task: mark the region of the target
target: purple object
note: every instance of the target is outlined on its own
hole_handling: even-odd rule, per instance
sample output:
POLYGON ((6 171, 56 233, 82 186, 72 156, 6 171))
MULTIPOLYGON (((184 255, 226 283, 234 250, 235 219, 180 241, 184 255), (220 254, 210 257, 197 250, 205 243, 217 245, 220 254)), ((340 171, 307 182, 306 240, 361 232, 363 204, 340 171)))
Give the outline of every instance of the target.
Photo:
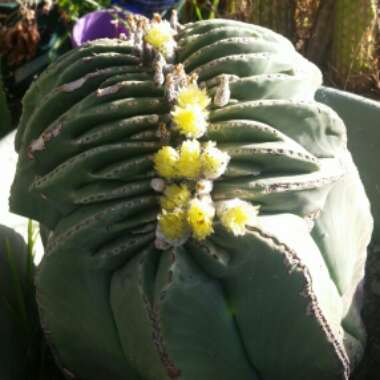
POLYGON ((85 42, 101 38, 118 38, 121 32, 127 34, 127 29, 122 25, 115 25, 112 21, 114 20, 115 10, 110 10, 102 10, 89 13, 79 19, 75 24, 72 31, 71 41, 73 46, 77 47, 85 43, 85 42))

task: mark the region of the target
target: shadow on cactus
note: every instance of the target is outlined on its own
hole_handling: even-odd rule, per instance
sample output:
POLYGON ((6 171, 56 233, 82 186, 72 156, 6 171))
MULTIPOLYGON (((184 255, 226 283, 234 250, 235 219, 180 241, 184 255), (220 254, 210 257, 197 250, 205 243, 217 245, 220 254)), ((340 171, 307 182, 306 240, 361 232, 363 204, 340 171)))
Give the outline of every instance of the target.
POLYGON ((69 52, 43 74, 27 93, 16 142, 19 162, 10 200, 12 210, 40 221, 50 230, 45 256, 37 274, 37 297, 43 325, 67 376, 84 380, 99 379, 263 380, 346 379, 361 359, 365 344, 365 333, 360 314, 360 289, 372 223, 368 201, 347 147, 345 125, 333 110, 313 99, 322 79, 317 67, 301 57, 286 39, 262 27, 229 20, 203 21, 180 26, 174 16, 170 24, 156 16, 151 22, 142 17, 129 18, 130 40, 99 40, 69 52))

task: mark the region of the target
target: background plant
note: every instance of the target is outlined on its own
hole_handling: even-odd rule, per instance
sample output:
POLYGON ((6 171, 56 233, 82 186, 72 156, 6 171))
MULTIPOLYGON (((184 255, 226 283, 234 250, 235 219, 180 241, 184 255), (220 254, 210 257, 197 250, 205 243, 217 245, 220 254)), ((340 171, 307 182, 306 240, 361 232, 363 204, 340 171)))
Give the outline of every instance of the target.
POLYGON ((28 240, 26 245, 22 237, 9 228, 0 224, 0 319, 1 323, 0 360, 0 376, 5 379, 14 380, 63 380, 62 372, 57 368, 51 352, 41 328, 35 297, 35 267, 33 261, 35 253, 35 246, 38 230, 35 223, 30 220, 28 224, 28 240))

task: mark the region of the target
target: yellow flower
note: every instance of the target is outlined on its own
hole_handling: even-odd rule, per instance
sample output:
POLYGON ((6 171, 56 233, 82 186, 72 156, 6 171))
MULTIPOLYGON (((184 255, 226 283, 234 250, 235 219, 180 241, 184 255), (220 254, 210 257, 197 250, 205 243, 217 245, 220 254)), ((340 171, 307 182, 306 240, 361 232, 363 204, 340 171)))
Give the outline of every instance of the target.
POLYGON ((221 176, 225 171, 230 160, 230 156, 226 153, 216 148, 216 143, 209 141, 203 150, 201 157, 202 173, 206 179, 215 179, 221 176))
POLYGON ((187 140, 182 143, 180 148, 180 152, 179 159, 177 165, 178 176, 187 178, 192 179, 197 179, 200 174, 201 165, 200 156, 201 151, 200 144, 197 140, 187 140))
POLYGON ((144 37, 144 40, 153 47, 164 53, 167 51, 169 45, 172 45, 174 42, 174 34, 175 32, 167 21, 160 21, 162 22, 154 23, 150 24, 149 28, 148 28, 144 37))
POLYGON ((243 201, 239 199, 232 199, 227 201, 223 202, 219 205, 217 213, 220 220, 222 224, 228 231, 232 232, 235 236, 244 235, 246 232, 246 226, 252 226, 257 224, 259 206, 254 206, 247 202, 243 201))
POLYGON ((172 211, 161 210, 163 211, 158 216, 158 223, 160 232, 166 240, 171 241, 177 241, 183 239, 187 235, 189 231, 189 227, 186 220, 186 211, 179 208, 172 211))
POLYGON ((154 165, 155 169, 160 176, 170 179, 176 177, 176 167, 179 157, 178 152, 173 148, 169 146, 164 146, 155 154, 154 159, 154 165))
POLYGON ((177 208, 182 208, 186 206, 190 199, 191 195, 190 191, 187 186, 182 184, 180 185, 173 184, 166 187, 164 192, 164 196, 160 198, 161 207, 166 210, 169 211, 173 210, 177 208))
POLYGON ((179 92, 177 99, 177 102, 180 107, 185 107, 189 105, 195 105, 199 106, 202 110, 206 109, 209 104, 210 104, 211 100, 207 95, 206 90, 201 90, 196 84, 192 84, 187 87, 182 88, 179 92))
POLYGON ((213 219, 215 214, 215 210, 210 201, 197 199, 195 197, 190 203, 189 208, 187 212, 187 220, 191 228, 194 238, 198 240, 203 240, 207 237, 214 232, 213 225, 213 219))
POLYGON ((175 106, 174 110, 171 114, 175 129, 176 129, 183 135, 189 138, 198 138, 204 135, 207 129, 207 112, 202 109, 199 105, 195 104, 190 104, 183 107, 175 106))

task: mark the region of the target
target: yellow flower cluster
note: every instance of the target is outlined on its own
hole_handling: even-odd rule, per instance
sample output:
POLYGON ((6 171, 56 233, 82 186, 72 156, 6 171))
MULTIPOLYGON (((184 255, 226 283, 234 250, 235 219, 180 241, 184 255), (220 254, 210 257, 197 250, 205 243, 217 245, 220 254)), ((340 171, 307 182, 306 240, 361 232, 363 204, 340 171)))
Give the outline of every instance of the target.
POLYGON ((235 198, 221 203, 218 208, 217 214, 222 224, 227 230, 231 232, 236 236, 240 236, 246 234, 246 226, 253 226, 257 224, 257 219, 259 207, 258 206, 254 206, 247 202, 235 198))
POLYGON ((214 142, 207 142, 202 149, 200 142, 196 140, 185 140, 180 146, 178 151, 171 147, 165 146, 158 151, 154 157, 154 161, 155 169, 159 175, 166 179, 181 178, 185 178, 191 180, 196 180, 200 178, 211 179, 215 179, 219 177, 225 172, 230 158, 228 154, 219 150, 214 142))
POLYGON ((189 105, 198 105, 204 111, 209 105, 212 100, 208 97, 205 89, 201 89, 195 84, 190 84, 190 85, 181 89, 178 95, 177 100, 177 104, 181 107, 185 107, 189 105))
MULTIPOLYGON (((160 230, 167 241, 173 242, 183 242, 186 237, 192 235, 195 239, 200 241, 205 239, 214 232, 213 226, 215 215, 215 209, 210 196, 191 199, 191 193, 188 187, 183 185, 169 185, 165 190, 164 195, 161 200, 162 211, 158 218, 160 230)), ((258 221, 258 217, 259 207, 236 198, 218 203, 217 215, 222 225, 235 236, 243 236, 247 231, 247 227, 257 225, 258 221)))
POLYGON ((186 140, 181 144, 177 170, 178 168, 178 176, 196 180, 200 174, 201 165, 200 158, 201 152, 201 148, 200 143, 196 140, 186 140))
POLYGON ((192 230, 193 235, 195 239, 199 240, 203 240, 207 237, 214 232, 213 225, 213 221, 215 214, 215 210, 212 204, 211 200, 202 200, 195 198, 190 203, 189 208, 187 212, 187 220, 192 230))
POLYGON ((161 52, 162 54, 166 54, 172 47, 174 43, 174 37, 175 31, 171 27, 169 22, 165 21, 158 22, 153 22, 148 24, 147 29, 144 36, 144 41, 149 44, 154 48, 161 52))
MULTIPOLYGON (((175 89, 169 94, 175 94, 171 101, 175 98, 175 103, 170 114, 174 129, 182 136, 186 138, 176 148, 169 146, 163 146, 153 157, 155 171, 161 178, 156 180, 153 184, 156 191, 162 192, 160 199, 161 211, 158 216, 158 221, 156 246, 161 249, 171 246, 181 245, 191 236, 195 239, 201 241, 205 239, 214 232, 215 215, 227 230, 236 236, 245 235, 248 226, 254 225, 257 221, 258 208, 246 202, 236 199, 220 202, 216 211, 210 194, 213 187, 213 181, 223 175, 230 160, 230 155, 217 148, 215 142, 209 141, 202 143, 197 140, 207 132, 208 124, 208 113, 207 108, 211 102, 205 90, 199 88, 193 80, 177 67, 171 74, 168 83, 182 83, 178 92, 175 86, 170 88, 175 89)), ((169 39, 169 32, 160 23, 151 27, 145 37, 145 41, 160 50, 169 39)))
MULTIPOLYGON (((160 229, 165 238, 172 241, 178 241, 191 233, 194 238, 198 240, 203 240, 214 232, 213 225, 215 214, 213 203, 210 197, 194 198, 190 200, 191 194, 186 185, 170 185, 165 191, 164 195, 161 199, 161 204, 163 208, 162 212, 159 216, 159 223, 160 229)), ((258 217, 259 207, 236 198, 219 203, 217 210, 217 215, 222 225, 235 236, 243 236, 247 231, 247 227, 257 225, 258 221, 258 217)))
POLYGON ((173 242, 180 241, 186 236, 189 231, 189 227, 186 218, 186 211, 179 208, 177 208, 172 211, 168 211, 163 209, 161 213, 158 217, 158 224, 161 232, 166 240, 173 242))
POLYGON ((171 211, 177 208, 184 208, 189 202, 191 197, 191 193, 187 185, 182 184, 180 185, 173 184, 166 187, 164 191, 164 196, 160 198, 160 204, 163 209, 171 211))
POLYGON ((177 175, 177 165, 179 157, 178 152, 173 148, 169 146, 164 146, 155 154, 154 159, 154 166, 157 173, 161 176, 167 179, 174 179, 177 175))
POLYGON ((207 129, 207 121, 206 117, 207 113, 198 106, 200 105, 189 105, 182 107, 176 106, 172 114, 172 119, 175 129, 179 131, 182 134, 189 138, 198 138, 204 135, 207 129))
POLYGON ((215 179, 221 176, 225 171, 230 160, 230 156, 226 153, 216 148, 216 144, 212 141, 207 142, 202 154, 201 158, 202 172, 204 177, 208 179, 215 179))
POLYGON ((207 130, 208 122, 207 123, 208 113, 206 109, 210 103, 210 99, 205 90, 201 90, 196 84, 190 84, 190 85, 179 90, 177 100, 177 104, 171 114, 174 127, 179 133, 189 138, 199 138, 204 135, 207 130))
POLYGON ((203 199, 193 198, 190 202, 190 192, 182 186, 172 185, 169 191, 161 199, 162 210, 158 217, 158 221, 160 232, 166 240, 172 243, 180 243, 191 233, 194 238, 198 240, 203 240, 213 233, 213 220, 215 215, 215 211, 211 199, 201 198, 203 199), (163 207, 168 205, 168 208, 163 207))

